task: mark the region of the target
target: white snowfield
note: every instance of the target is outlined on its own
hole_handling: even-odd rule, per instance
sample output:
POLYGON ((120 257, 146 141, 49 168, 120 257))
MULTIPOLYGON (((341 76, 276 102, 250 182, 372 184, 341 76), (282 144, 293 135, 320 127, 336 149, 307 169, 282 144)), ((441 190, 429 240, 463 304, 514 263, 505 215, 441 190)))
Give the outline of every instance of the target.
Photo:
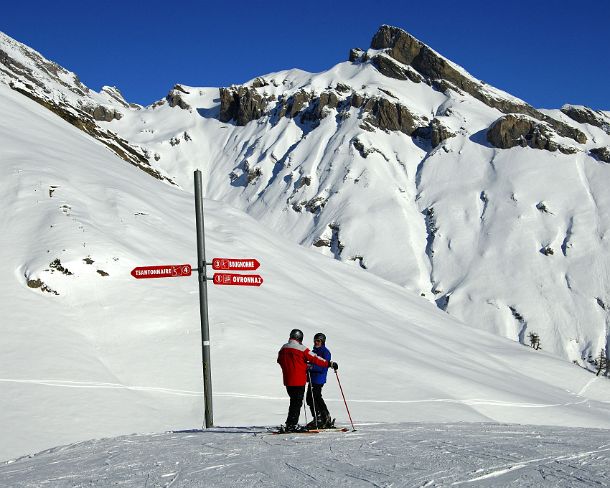
POLYGON ((92 441, 56 448, 0 466, 0 484, 14 488, 52 486, 56 488, 121 486, 128 487, 248 487, 252 486, 285 487, 291 486, 404 487, 447 487, 454 486, 477 487, 582 487, 609 485, 610 445, 607 430, 557 427, 540 427, 479 423, 456 423, 436 424, 360 424, 355 432, 299 435, 270 435, 260 428, 215 428, 204 432, 198 431, 128 436, 92 441))
MULTIPOLYGON (((22 95, 0 85, 0 143, 2 158, 0 236, 3 259, 0 263, 0 290, 3 306, 0 349, 0 430, 0 459, 7 459, 68 443, 137 432, 156 432, 197 428, 202 425, 201 365, 197 283, 195 277, 137 280, 129 274, 136 265, 193 264, 196 259, 193 195, 158 181, 114 156, 108 149, 22 95), (27 281, 40 280, 50 291, 28 287, 27 281)), ((278 425, 284 421, 288 403, 276 357, 291 328, 302 328, 308 343, 316 332, 325 331, 355 421, 416 422, 500 422, 610 428, 610 382, 565 361, 466 325, 399 286, 360 269, 297 246, 236 209, 219 202, 205 200, 208 257, 258 258, 264 283, 260 288, 209 286, 215 425, 278 425)), ((325 392, 332 413, 342 423, 348 422, 337 383, 331 372, 325 392)))
MULTIPOLYGON (((217 109, 217 90, 193 90, 194 111, 166 107, 131 112, 109 126, 154 135, 149 150, 163 149, 160 162, 181 187, 164 184, 116 157, 106 147, 26 97, 0 83, 0 304, 0 461, 68 444, 87 442, 0 466, 0 486, 106 486, 115 482, 140 486, 247 485, 267 476, 280 485, 324 484, 329 480, 349 486, 404 484, 417 486, 516 479, 524 485, 547 481, 608 484, 607 441, 610 424, 610 382, 557 355, 570 343, 579 361, 585 336, 591 353, 602 344, 605 313, 593 296, 605 303, 606 166, 580 153, 573 160, 539 150, 534 161, 470 142, 468 136, 451 139, 455 159, 442 159, 438 150, 419 167, 425 151, 398 133, 359 134, 363 141, 399 158, 405 166, 370 155, 366 160, 340 154, 358 124, 335 127, 331 116, 307 136, 290 120, 271 127, 256 122, 241 128, 205 116, 217 109), (242 426, 282 424, 289 404, 275 357, 292 327, 303 329, 308 345, 316 332, 325 332, 358 431, 334 437, 257 436, 242 426), (204 170, 207 258, 257 258, 264 282, 261 287, 209 286, 214 424, 234 428, 186 434, 160 434, 167 431, 196 430, 202 425, 201 344, 196 276, 137 280, 129 273, 137 266, 196 264, 192 169, 204 170), (277 206, 291 186, 227 186, 226 180, 236 161, 259 160, 268 176, 273 158, 290 151, 295 164, 278 169, 274 182, 284 181, 290 171, 314 178, 291 203, 313 197, 320 187, 342 198, 328 201, 323 214, 295 214, 291 209, 277 206), (562 238, 565 208, 575 210, 566 257, 522 253, 518 241, 525 235, 562 238), (341 219, 347 253, 339 261, 294 243, 310 244, 334 218, 341 219), (518 325, 506 306, 517 303, 525 318, 549 316, 540 332, 545 350, 537 351, 516 342, 518 325), (421 209, 434 205, 446 249, 436 249, 433 269, 428 258, 421 209), (441 273, 444 290, 454 289, 447 314, 430 302, 430 273, 441 273), (175 136, 178 122, 209 136, 171 146, 160 141, 175 136), (514 182, 517 201, 505 207, 479 197, 482 191, 510 196, 514 182), (478 214, 511 213, 516 219, 510 229, 478 214), (576 171, 590 190, 585 202, 569 175, 576 171), (342 464, 335 475, 321 461, 335 452, 342 464), (344 257, 361 251, 367 270, 344 257), (262 469, 244 454, 250 450, 266 463, 262 469), (559 291, 552 285, 563 281, 579 292, 559 291), (421 476, 411 468, 423 448, 421 476), (481 152, 494 157, 492 167, 476 159, 481 152), (354 177, 351 186, 333 188, 334 181, 354 177), (337 145, 323 145, 312 140, 324 134, 337 145), (549 215, 534 208, 539 199, 548 203, 549 215), (334 170, 317 169, 321 159, 333 163, 334 170), (388 200, 411 202, 405 207, 389 206, 388 200), (180 478, 177 462, 190 464, 180 478), (526 424, 530 427, 502 426, 482 423, 526 424), (244 134, 261 142, 245 145, 244 134), (89 441, 137 433, 117 440, 89 441), (138 117, 152 129, 138 129, 138 117), (495 440, 507 449, 494 451, 495 440), (230 465, 234 456, 244 464, 230 465)), ((377 90, 369 68, 343 64, 320 76, 288 71, 285 78, 325 84, 335 70, 377 90)), ((323 392, 333 416, 344 426, 349 422, 333 372, 323 392)), ((454 112, 461 106, 482 129, 492 117, 471 100, 455 101, 454 112)), ((416 85, 412 103, 442 103, 441 94, 416 85)))

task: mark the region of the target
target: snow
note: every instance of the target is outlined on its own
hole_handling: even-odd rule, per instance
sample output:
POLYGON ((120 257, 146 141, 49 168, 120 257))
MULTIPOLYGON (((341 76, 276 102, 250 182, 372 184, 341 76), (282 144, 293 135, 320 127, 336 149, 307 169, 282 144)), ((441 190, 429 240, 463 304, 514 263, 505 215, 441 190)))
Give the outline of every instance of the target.
MULTIPOLYGON (((598 128, 570 122, 590 136, 584 146, 559 136, 556 141, 578 148, 575 156, 519 147, 507 150, 493 149, 485 139, 485 131, 502 113, 467 95, 439 93, 426 84, 386 78, 368 64, 341 63, 325 72, 314 74, 291 70, 261 77, 272 83, 257 90, 262 94, 287 97, 301 89, 318 93, 345 82, 364 96, 383 96, 406 106, 422 119, 435 116, 457 135, 436 148, 398 132, 366 132, 358 109, 331 111, 316 127, 286 118, 264 117, 241 128, 202 114, 214 114, 214 90, 191 88, 185 98, 193 108, 191 112, 165 106, 131 115, 107 125, 127 139, 142 145, 161 156, 157 164, 185 189, 191 188, 191 173, 196 164, 207 168, 207 196, 240 208, 273 230, 321 253, 353 265, 362 262, 368 271, 444 306, 448 313, 477 327, 523 343, 531 331, 539 334, 547 351, 587 368, 608 342, 607 313, 598 303, 607 303, 610 290, 605 271, 608 253, 604 232, 608 209, 603 188, 610 184, 610 168, 587 154, 588 148, 610 144, 610 137, 598 128), (338 228, 337 237, 343 247, 342 252, 314 244, 333 235, 332 227, 338 228), (424 217, 433 208, 438 228, 433 237, 424 217), (182 138, 185 130, 191 139, 173 147, 166 142, 172 137, 182 138), (305 206, 317 198, 325 204, 312 214, 305 206), (552 213, 544 214, 535 208, 540 201, 548 202, 552 213), (259 169, 261 176, 248 183, 248 170, 259 169), (353 146, 356 139, 365 147, 366 159, 353 146), (555 255, 542 255, 540 250, 550 245, 555 255), (141 124, 161 131, 140 133, 141 124), (523 322, 514 319, 511 306, 523 317, 523 322), (391 92, 395 99, 385 95, 379 88, 391 92), (311 184, 301 184, 306 176, 311 184)), ((564 114, 546 111, 564 120, 564 114)))
MULTIPOLYGON (((293 241, 393 282, 442 306, 448 313, 479 328, 522 343, 532 330, 540 335, 545 350, 588 369, 608 340, 607 312, 599 304, 610 303, 610 289, 604 272, 608 251, 603 234, 591 230, 608 215, 604 189, 610 182, 610 168, 587 153, 591 148, 610 145, 610 136, 598 128, 575 122, 556 109, 543 112, 582 130, 589 138, 584 145, 558 136, 557 142, 575 147, 578 153, 570 155, 519 147, 500 151, 490 148, 484 132, 502 114, 468 95, 434 90, 428 84, 387 78, 368 63, 343 62, 315 75, 296 68, 260 76, 268 84, 256 90, 269 100, 269 107, 301 90, 315 94, 334 89, 340 83, 366 97, 382 97, 408 107, 424 124, 434 116, 457 135, 433 149, 428 142, 398 132, 366 131, 361 127, 363 114, 356 108, 331 109, 318 126, 295 119, 267 116, 241 127, 219 121, 218 89, 182 86, 188 92, 180 95, 192 107, 189 111, 167 105, 127 108, 107 90, 79 95, 40 68, 34 61, 47 62, 38 53, 5 36, 0 40, 12 56, 23 61, 49 90, 51 99, 66 99, 74 105, 110 104, 124 116, 119 120, 99 124, 150 154, 152 167, 187 191, 192 188, 192 170, 202 168, 207 196, 243 210, 269 228, 293 241), (555 210, 543 219, 533 207, 544 200, 555 210), (438 225, 434 236, 425 218, 432 208, 438 225), (314 245, 332 236, 335 248, 314 245), (580 257, 573 246, 588 250, 587 263, 580 257), (506 230, 511 234, 511 249, 504 249, 506 230), (555 251, 553 257, 539 253, 548 245, 555 251), (515 171, 497 170, 496 159, 515 171), (549 192, 547 180, 562 181, 549 192), (488 254, 481 273, 482 245, 488 254), (592 279, 587 280, 589 263, 595 264, 592 279), (510 308, 517 310, 523 321, 515 320, 510 308), (353 147, 356 140, 362 143, 363 153, 353 147), (306 204, 316 201, 320 204, 316 210, 306 204), (250 180, 249 170, 261 175, 250 180)), ((514 101, 514 97, 486 86, 492 96, 514 101)), ((351 94, 335 91, 341 101, 351 94)), ((466 76, 466 71, 447 60, 456 69, 466 76)))
POLYGON ((487 487, 510 486, 570 487, 605 486, 609 483, 610 448, 607 430, 536 427, 483 423, 467 424, 454 423, 442 424, 399 423, 399 424, 358 424, 356 432, 307 435, 269 435, 264 429, 231 427, 197 431, 128 436, 92 441, 56 448, 0 467, 0 480, 13 488, 51 485, 57 488, 79 486, 101 487, 110 485, 175 487, 296 486, 416 486, 420 487, 465 486, 487 487))
MULTIPOLYGON (((216 120, 218 89, 186 87, 191 111, 167 105, 130 110, 122 107, 123 119, 102 125, 161 157, 156 164, 180 184, 164 184, 118 158, 109 149, 26 97, 0 83, 0 205, 0 294, 4 311, 0 329, 0 461, 51 449, 46 453, 0 466, 0 481, 12 486, 120 482, 153 486, 216 482, 234 486, 258 479, 257 465, 245 453, 267 460, 259 476, 282 483, 291 472, 318 484, 345 479, 355 487, 370 481, 381 486, 411 478, 413 484, 489 483, 517 478, 518 483, 576 482, 574 478, 607 480, 607 435, 610 428, 610 382, 585 370, 584 353, 596 354, 607 338, 607 295, 608 167, 581 153, 571 156, 523 148, 501 151, 480 142, 480 133, 499 113, 468 97, 441 94, 422 84, 391 80, 383 84, 373 68, 342 64, 317 76, 294 70, 274 75, 293 86, 320 89, 350 76, 378 96, 381 85, 428 117, 439 112, 459 134, 434 150, 404 134, 362 131, 355 108, 340 124, 333 111, 316 127, 284 118, 274 125, 265 119, 240 127, 216 120), (253 435, 251 426, 277 426, 285 420, 288 402, 275 359, 291 328, 302 328, 308 344, 315 332, 325 332, 358 430, 335 439, 323 434, 310 438, 253 435), (248 257, 260 260, 261 288, 209 287, 215 425, 233 427, 199 433, 203 415, 197 277, 135 281, 129 273, 136 266, 196 262, 192 170, 204 171, 207 257, 248 257), (339 257, 333 248, 309 249, 318 237, 332 238, 335 223, 344 249, 339 257), (250 184, 230 184, 232 171, 245 181, 245 163, 262 169, 262 177, 250 184), (328 199, 320 213, 298 212, 292 207, 322 196, 328 199), (537 351, 518 343, 532 330, 540 333, 544 350, 537 351), (433 207, 437 232, 430 237, 423 214, 433 207), (331 475, 318 453, 325 452, 342 467, 331 475), (364 159, 350 142, 355 136, 372 152, 364 159), (242 464, 225 472, 226 457, 243 457, 242 464), (296 455, 305 460, 301 475, 289 466, 296 455), (180 459, 192 459, 191 466, 176 478, 180 459), (410 468, 413 459, 421 459, 420 478, 410 468), (542 244, 555 248, 553 257, 539 253, 542 244), (448 298, 447 314, 435 306, 448 298), (525 318, 522 324, 510 311, 512 307, 525 318), (505 446, 500 457, 493 443, 505 446), (297 188, 303 176, 312 181, 297 188), (550 212, 535 207, 543 201, 550 212)), ((332 376, 323 393, 333 414, 343 426, 348 423, 337 381, 332 376)))
MULTIPOLYGON (((4 211, 0 220, 3 257, 0 267, 0 289, 5 305, 2 325, 0 427, 5 434, 0 447, 0 460, 63 444, 104 436, 195 428, 202 423, 200 345, 196 279, 134 280, 129 271, 139 265, 195 263, 193 194, 158 181, 122 161, 101 145, 32 101, 0 85, 2 165, 1 193, 4 211), (40 279, 59 296, 26 286, 26 280, 40 279), (66 275, 48 266, 57 258, 73 275, 66 275)), ((327 335, 355 421, 475 421, 490 421, 610 428, 610 383, 560 359, 469 327, 403 288, 360 269, 297 246, 239 210, 212 200, 205 200, 208 256, 258 258, 265 283, 259 289, 209 286, 215 417, 217 425, 277 425, 285 420, 287 401, 275 357, 291 328, 302 328, 308 338, 322 329, 327 335)), ((332 380, 324 391, 332 413, 345 422, 338 385, 332 380)))

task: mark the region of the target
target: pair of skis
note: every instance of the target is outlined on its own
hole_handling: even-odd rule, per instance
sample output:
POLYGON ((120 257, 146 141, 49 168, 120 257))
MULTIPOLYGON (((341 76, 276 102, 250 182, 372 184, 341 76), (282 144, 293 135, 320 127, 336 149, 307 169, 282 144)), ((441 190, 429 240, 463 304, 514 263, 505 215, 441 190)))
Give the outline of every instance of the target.
MULTIPOLYGON (((286 430, 285 426, 281 426, 277 429, 268 431, 272 434, 313 434, 325 432, 347 432, 350 430, 346 428, 338 428, 334 427, 335 419, 333 419, 331 424, 333 427, 325 429, 310 429, 305 426, 299 426, 299 428, 295 430, 295 429, 286 430)), ((337 371, 334 367, 334 370, 337 380, 345 405, 350 421, 352 427, 352 431, 356 431, 349 410, 337 371)), ((311 376, 309 379, 311 384, 311 376)))
POLYGON ((329 432, 348 432, 349 429, 345 428, 346 427, 340 428, 338 427, 322 429, 309 429, 306 427, 300 427, 296 430, 286 430, 283 425, 278 428, 279 429, 271 430, 270 433, 275 435, 286 434, 313 434, 329 432))

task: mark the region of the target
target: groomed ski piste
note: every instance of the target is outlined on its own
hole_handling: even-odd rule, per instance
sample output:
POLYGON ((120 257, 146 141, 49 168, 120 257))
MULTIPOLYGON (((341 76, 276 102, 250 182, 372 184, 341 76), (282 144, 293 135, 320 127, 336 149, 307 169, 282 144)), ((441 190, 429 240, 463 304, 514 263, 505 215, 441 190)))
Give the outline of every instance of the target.
MULTIPOLYGON (((0 225, 0 294, 3 306, 0 334, 0 460, 21 459, 0 464, 0 486, 246 486, 263 483, 270 486, 337 485, 348 486, 441 486, 465 482, 480 486, 523 485, 605 485, 609 483, 610 382, 566 361, 468 326, 395 284, 291 243, 239 210, 217 201, 205 200, 207 256, 258 258, 262 287, 209 287, 215 430, 200 431, 203 415, 197 277, 136 280, 129 273, 136 266, 195 263, 196 255, 193 193, 158 181, 114 156, 108 149, 32 101, 0 85, 1 204, 0 225), (307 344, 316 332, 325 332, 358 431, 307 436, 271 436, 249 426, 277 426, 285 420, 288 402, 276 360, 278 350, 293 327, 304 330, 307 344)), ((338 425, 349 425, 333 373, 323 393, 338 425)))
POLYGON ((0 484, 12 487, 52 486, 59 488, 92 486, 159 487, 240 487, 257 486, 280 487, 314 486, 381 487, 426 487, 457 486, 498 487, 502 486, 571 487, 608 486, 610 449, 607 430, 477 423, 404 423, 400 424, 361 424, 355 432, 337 433, 271 435, 259 427, 212 428, 205 432, 194 431, 128 436, 90 441, 57 448, 0 467, 0 484))

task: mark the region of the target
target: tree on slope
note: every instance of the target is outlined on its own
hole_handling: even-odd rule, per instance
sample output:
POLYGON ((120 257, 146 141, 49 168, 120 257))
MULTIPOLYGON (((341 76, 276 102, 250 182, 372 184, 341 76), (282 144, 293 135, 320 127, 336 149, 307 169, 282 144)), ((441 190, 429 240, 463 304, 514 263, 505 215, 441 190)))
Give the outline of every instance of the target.
POLYGON ((604 376, 609 376, 609 362, 604 349, 600 349, 600 355, 596 358, 595 363, 598 367, 596 376, 600 376, 603 371, 604 376))
POLYGON ((536 350, 541 349, 540 338, 538 334, 534 332, 529 332, 528 337, 530 342, 530 346, 536 350))

